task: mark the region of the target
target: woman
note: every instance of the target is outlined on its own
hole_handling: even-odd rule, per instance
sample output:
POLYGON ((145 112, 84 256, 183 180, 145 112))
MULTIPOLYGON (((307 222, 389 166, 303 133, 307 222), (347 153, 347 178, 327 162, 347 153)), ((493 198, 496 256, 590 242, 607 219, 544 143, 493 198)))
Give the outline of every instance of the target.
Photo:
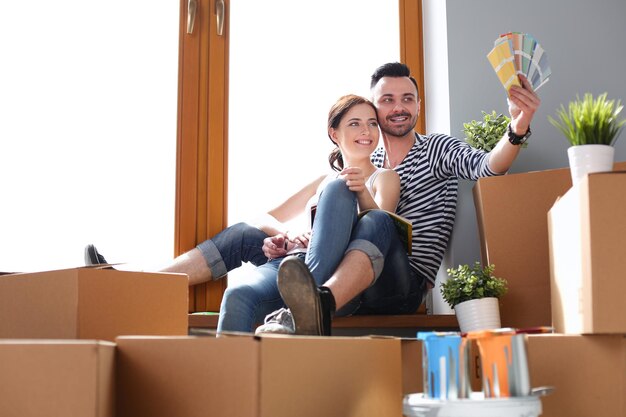
POLYGON ((328 136, 336 146, 329 158, 330 167, 336 172, 329 175, 320 176, 267 214, 276 222, 260 227, 269 237, 265 239, 264 251, 269 261, 255 268, 250 275, 227 287, 221 304, 218 331, 237 331, 250 332, 268 314, 284 306, 277 287, 277 275, 280 264, 286 255, 294 255, 302 258, 320 286, 334 271, 346 252, 355 249, 350 242, 351 231, 358 222, 358 211, 372 209, 395 210, 399 198, 400 182, 398 174, 394 171, 375 167, 371 162, 370 155, 377 147, 380 134, 374 105, 366 99, 352 94, 339 99, 331 108, 328 117, 328 136), (312 231, 298 236, 289 235, 282 224, 304 213, 311 213, 312 231), (333 215, 333 207, 337 204, 351 204, 354 209, 340 212, 351 212, 350 217, 338 217, 333 215), (333 253, 320 260, 316 248, 324 247, 324 253, 333 253))

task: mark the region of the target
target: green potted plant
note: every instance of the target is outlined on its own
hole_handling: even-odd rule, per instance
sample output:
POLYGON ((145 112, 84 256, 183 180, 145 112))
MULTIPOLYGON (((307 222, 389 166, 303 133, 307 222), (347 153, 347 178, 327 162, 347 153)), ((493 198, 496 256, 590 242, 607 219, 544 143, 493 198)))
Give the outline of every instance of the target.
POLYGON ((494 276, 495 265, 490 265, 482 267, 479 261, 471 267, 466 264, 447 270, 450 279, 441 284, 441 291, 443 299, 454 309, 462 332, 498 328, 500 327, 500 320, 498 299, 507 292, 507 283, 505 279, 494 276))
POLYGON ((472 147, 483 150, 487 152, 491 151, 506 132, 510 119, 509 117, 503 114, 496 114, 496 112, 488 113, 482 111, 483 117, 482 121, 471 120, 473 121, 463 124, 466 141, 472 147))
POLYGON ((567 150, 573 184, 577 183, 589 173, 595 172, 612 171, 614 159, 614 144, 626 122, 626 119, 619 119, 619 115, 623 108, 620 101, 608 100, 606 92, 595 98, 590 93, 586 93, 582 100, 578 95, 575 100, 570 102, 567 109, 562 105, 557 111, 558 120, 548 115, 549 122, 562 132, 571 145, 567 150))

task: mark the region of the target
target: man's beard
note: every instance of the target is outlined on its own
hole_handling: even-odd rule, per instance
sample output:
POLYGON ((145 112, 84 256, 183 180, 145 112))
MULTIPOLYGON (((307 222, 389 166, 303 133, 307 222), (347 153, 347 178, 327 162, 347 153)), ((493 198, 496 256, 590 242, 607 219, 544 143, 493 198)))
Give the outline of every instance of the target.
POLYGON ((382 132, 393 136, 400 137, 404 136, 413 131, 415 127, 417 122, 417 118, 411 119, 409 119, 409 124, 404 126, 400 126, 394 127, 389 124, 385 121, 384 123, 380 123, 380 127, 382 132))

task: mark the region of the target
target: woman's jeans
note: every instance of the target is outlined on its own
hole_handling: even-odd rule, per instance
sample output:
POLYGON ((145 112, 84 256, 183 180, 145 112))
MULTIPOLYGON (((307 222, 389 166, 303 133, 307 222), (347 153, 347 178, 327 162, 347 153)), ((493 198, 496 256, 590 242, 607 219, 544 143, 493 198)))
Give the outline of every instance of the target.
MULTIPOLYGON (((374 273, 374 280, 371 286, 337 312, 338 315, 357 314, 398 314, 415 312, 421 303, 425 280, 414 273, 410 268, 406 251, 400 240, 390 217, 382 211, 373 210, 358 219, 356 195, 347 188, 344 181, 338 179, 329 183, 320 195, 307 254, 298 255, 304 260, 318 285, 323 285, 333 274, 348 251, 359 250, 369 257, 374 273)), ((263 240, 267 235, 254 227, 241 223, 225 229, 211 240, 198 245, 216 279, 247 261, 257 266, 249 275, 227 286, 221 306, 217 331, 236 331, 251 332, 270 313, 284 306, 277 287, 277 272, 283 257, 267 261, 262 251, 263 240)))

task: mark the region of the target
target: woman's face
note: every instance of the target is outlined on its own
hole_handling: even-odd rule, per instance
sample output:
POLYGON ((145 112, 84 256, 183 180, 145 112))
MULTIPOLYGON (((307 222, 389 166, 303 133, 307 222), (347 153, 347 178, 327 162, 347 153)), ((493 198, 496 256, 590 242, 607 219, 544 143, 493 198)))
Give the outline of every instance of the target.
POLYGON ((336 129, 331 128, 331 137, 339 147, 345 159, 349 159, 357 157, 368 157, 376 148, 378 144, 380 134, 375 110, 369 104, 363 103, 353 106, 344 116, 336 129))

